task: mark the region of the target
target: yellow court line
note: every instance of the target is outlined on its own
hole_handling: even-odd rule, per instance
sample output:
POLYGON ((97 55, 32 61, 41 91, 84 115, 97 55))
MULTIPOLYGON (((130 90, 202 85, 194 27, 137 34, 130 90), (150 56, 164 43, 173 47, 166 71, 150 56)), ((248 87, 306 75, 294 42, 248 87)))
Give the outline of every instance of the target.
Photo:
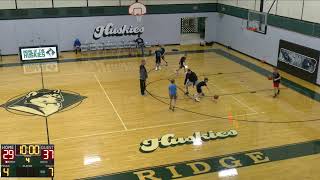
MULTIPOLYGON (((200 120, 190 121, 175 123, 168 124, 162 125, 150 126, 138 128, 125 130, 114 131, 102 133, 92 134, 79 136, 69 137, 64 138, 52 139, 50 140, 51 142, 56 141, 61 141, 65 140, 74 139, 82 138, 96 136, 104 135, 117 133, 126 132, 141 130, 156 128, 163 127, 173 126, 185 124, 197 123, 201 122, 208 121, 215 119, 218 119, 216 118, 207 118, 209 119, 204 119, 200 120)), ((235 117, 247 116, 260 114, 261 113, 253 112, 255 113, 251 113, 238 115, 232 116, 235 117)), ((226 116, 222 118, 226 118, 229 116, 226 116)))
POLYGON ((103 87, 100 81, 96 75, 95 73, 93 74, 96 80, 103 91, 107 99, 110 103, 114 111, 118 117, 122 124, 125 130, 128 130, 122 119, 114 105, 108 95, 106 91, 103 87))

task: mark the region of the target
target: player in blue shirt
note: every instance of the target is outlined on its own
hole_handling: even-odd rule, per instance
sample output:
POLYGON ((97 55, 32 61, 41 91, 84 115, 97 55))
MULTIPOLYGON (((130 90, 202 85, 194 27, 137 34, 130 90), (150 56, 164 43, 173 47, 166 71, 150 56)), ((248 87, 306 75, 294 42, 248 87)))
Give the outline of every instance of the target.
POLYGON ((170 107, 169 105, 169 109, 173 111, 174 111, 175 105, 176 105, 177 93, 177 86, 175 84, 175 80, 173 79, 169 81, 172 83, 170 84, 168 90, 169 88, 170 107))
POLYGON ((77 38, 74 42, 74 49, 77 55, 78 52, 81 52, 81 43, 79 39, 77 38))

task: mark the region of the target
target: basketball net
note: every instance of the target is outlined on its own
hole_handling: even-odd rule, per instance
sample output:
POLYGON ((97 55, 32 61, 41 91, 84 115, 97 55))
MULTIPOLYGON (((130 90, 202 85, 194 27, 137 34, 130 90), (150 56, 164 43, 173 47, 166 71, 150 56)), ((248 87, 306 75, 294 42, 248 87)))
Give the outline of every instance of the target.
POLYGON ((142 16, 144 15, 138 14, 136 15, 135 15, 137 22, 140 23, 142 22, 142 16))

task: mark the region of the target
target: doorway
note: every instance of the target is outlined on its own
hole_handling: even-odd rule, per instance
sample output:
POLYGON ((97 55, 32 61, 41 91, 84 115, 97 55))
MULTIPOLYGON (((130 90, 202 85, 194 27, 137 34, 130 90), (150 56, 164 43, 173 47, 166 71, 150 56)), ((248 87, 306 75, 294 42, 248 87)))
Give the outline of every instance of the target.
POLYGON ((192 44, 200 44, 200 42, 204 41, 205 37, 206 22, 205 24, 205 22, 207 17, 183 17, 185 18, 181 18, 181 39, 180 43, 181 45, 192 44))

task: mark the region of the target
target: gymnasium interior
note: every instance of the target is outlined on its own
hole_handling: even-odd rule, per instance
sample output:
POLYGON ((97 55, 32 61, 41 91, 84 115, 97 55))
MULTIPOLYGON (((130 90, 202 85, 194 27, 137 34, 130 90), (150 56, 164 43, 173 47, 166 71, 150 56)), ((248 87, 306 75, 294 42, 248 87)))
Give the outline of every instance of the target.
POLYGON ((293 180, 320 180, 320 64, 320 1, 314 0, 0 0, 0 137, 1 150, 0 179, 12 179, 99 180, 169 180, 173 179, 198 180, 293 180), (176 105, 171 106, 172 99, 170 88, 174 79, 176 90, 176 105), (197 81, 188 87, 188 69, 197 75, 197 81), (141 79, 141 67, 146 69, 147 76, 141 79), (200 81, 206 83, 199 93, 200 81), (157 56, 161 62, 158 69, 156 63, 157 56), (142 80, 146 87, 141 89, 142 80), (180 64, 182 58, 187 59, 180 64))

